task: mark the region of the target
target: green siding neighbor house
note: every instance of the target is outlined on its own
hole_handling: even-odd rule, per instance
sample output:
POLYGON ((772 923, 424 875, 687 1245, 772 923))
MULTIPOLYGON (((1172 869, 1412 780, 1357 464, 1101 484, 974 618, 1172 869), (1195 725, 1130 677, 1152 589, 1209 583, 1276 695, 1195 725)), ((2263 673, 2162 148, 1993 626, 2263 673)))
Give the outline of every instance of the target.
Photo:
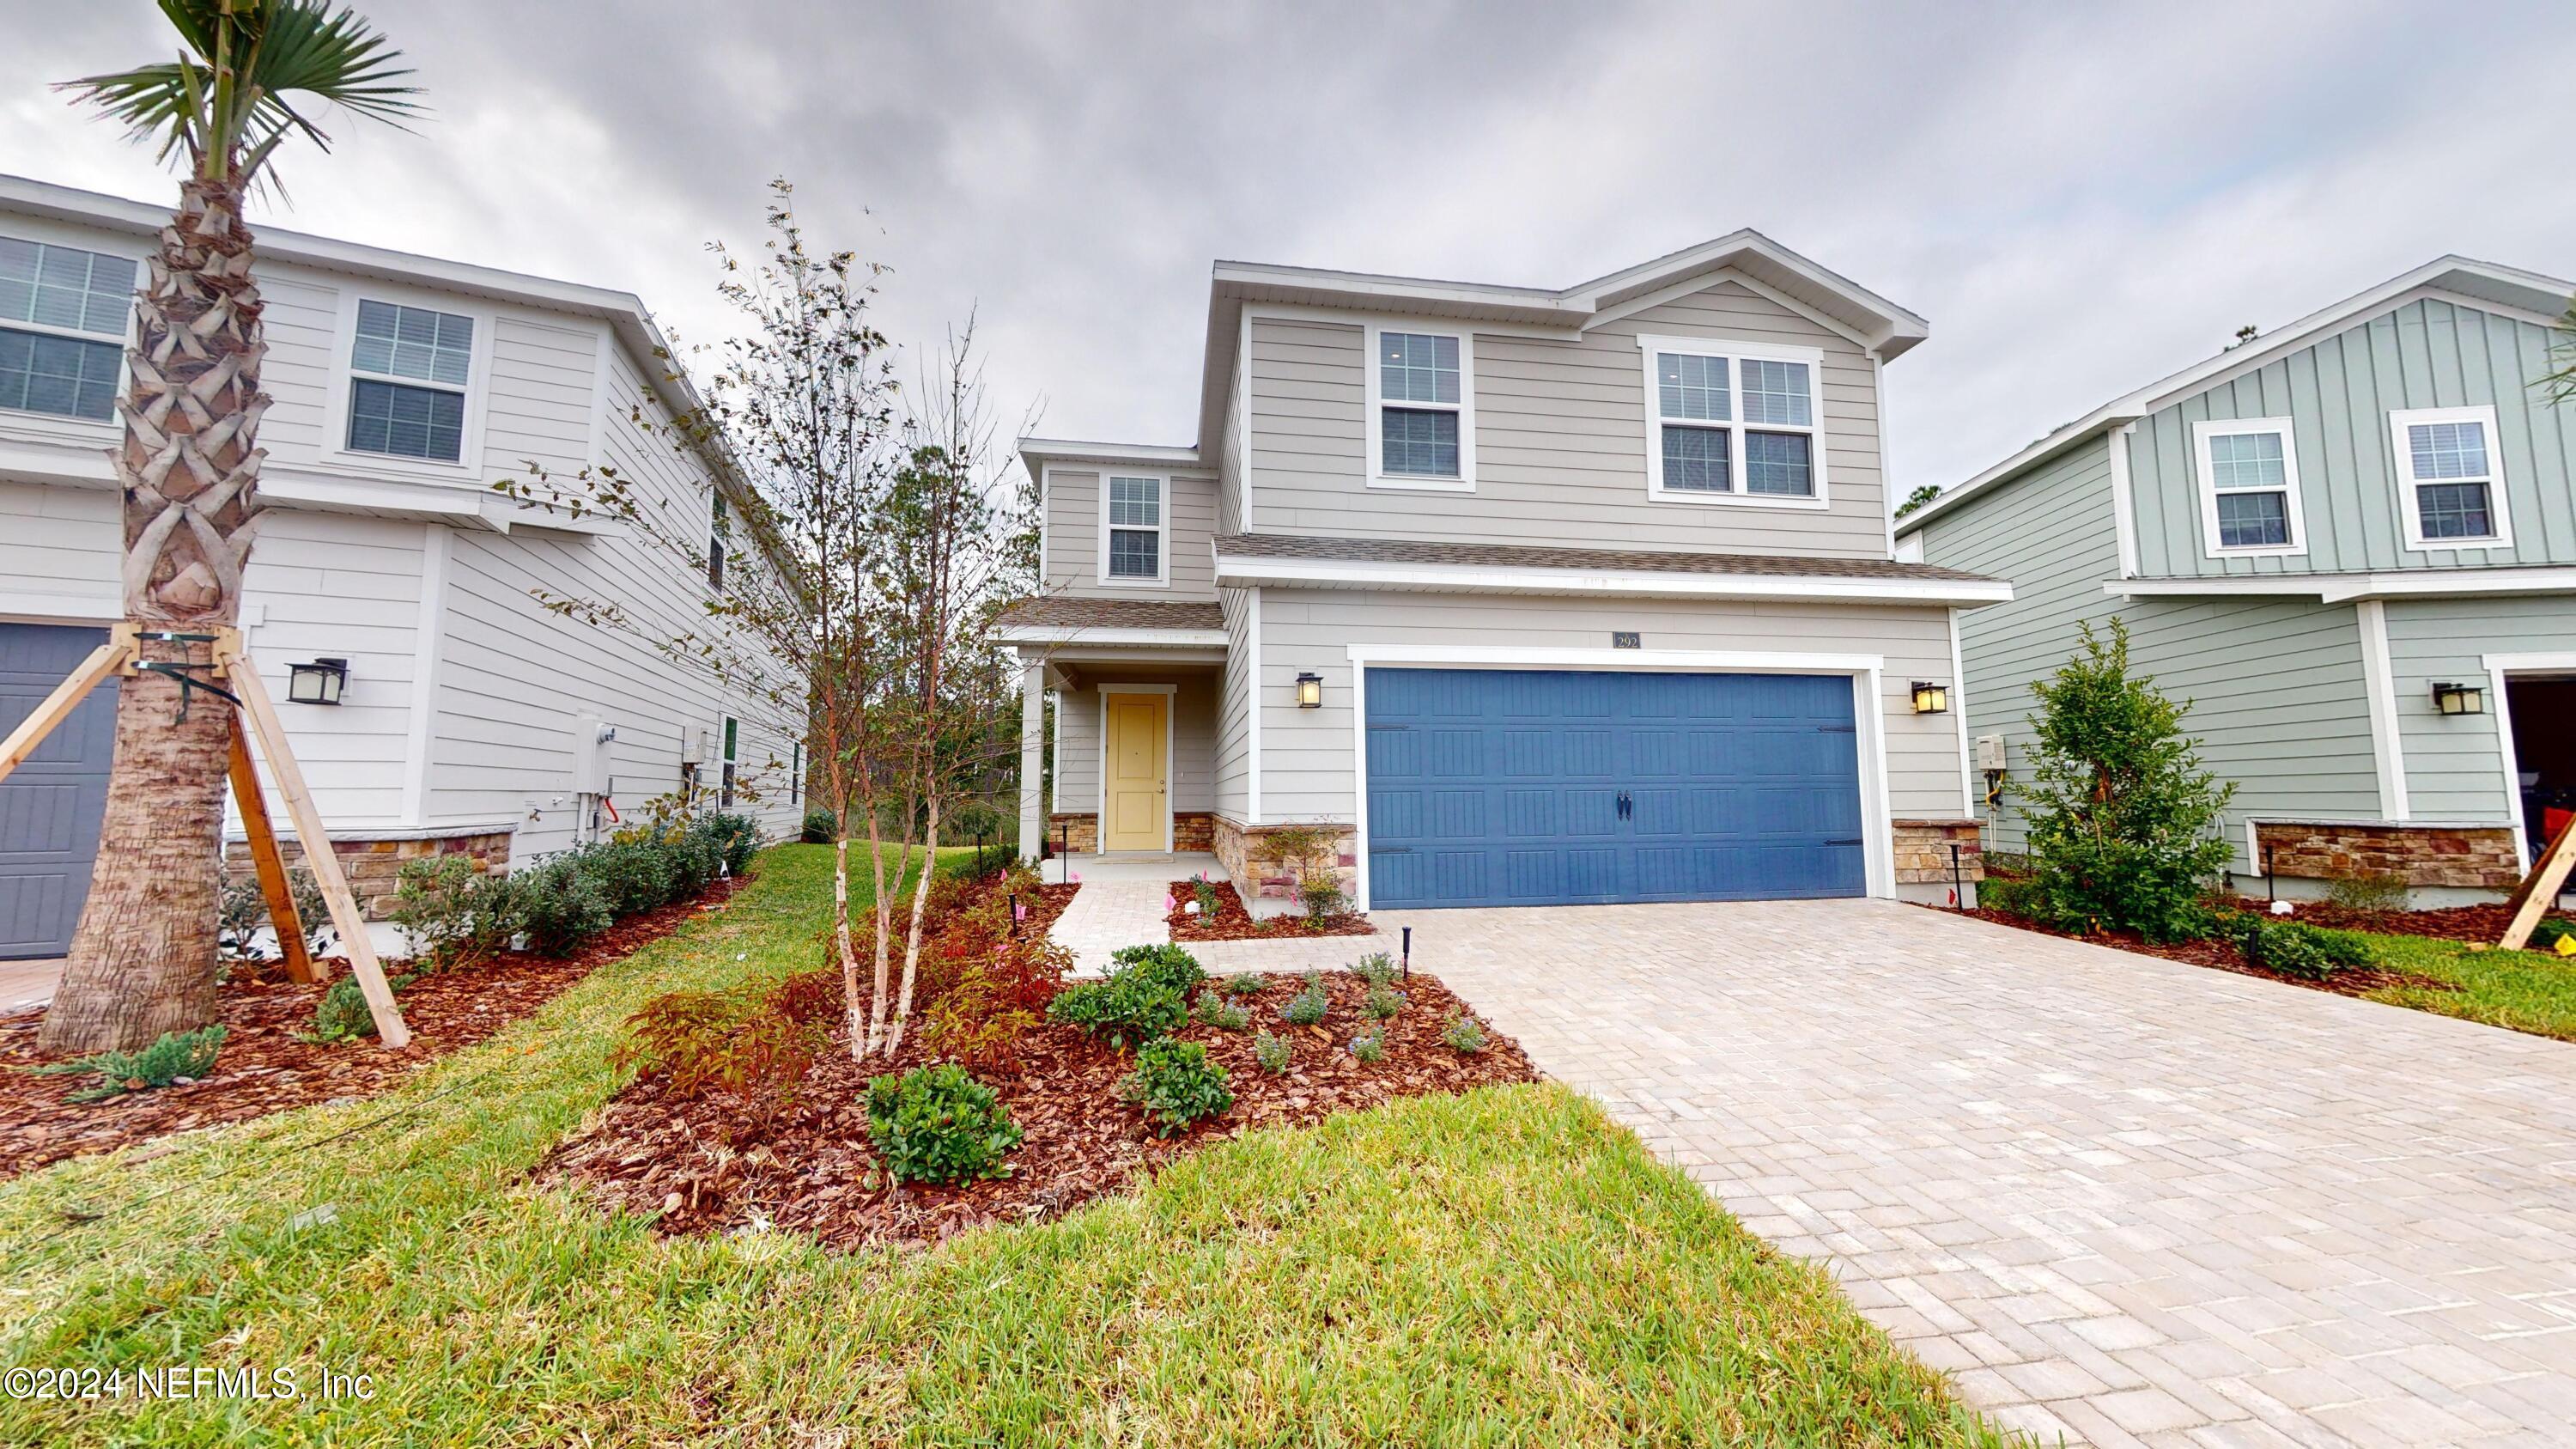
POLYGON ((1965 718, 1980 770, 2002 769, 1986 819, 1995 849, 2022 844, 2014 781, 2025 774, 2032 685, 2069 657, 2083 622, 2127 621, 2136 664, 2194 707, 2190 719, 2209 765, 2238 787, 2228 824, 2240 874, 2271 872, 2282 895, 2315 894, 2337 876, 2402 875, 2420 905, 2491 898, 2513 886, 2557 813, 2576 809, 2576 405, 2554 406, 2541 386, 2575 283, 2448 256, 2109 403, 1946 493, 1898 523, 1898 557, 2012 580, 2013 600, 1960 616, 1965 718))

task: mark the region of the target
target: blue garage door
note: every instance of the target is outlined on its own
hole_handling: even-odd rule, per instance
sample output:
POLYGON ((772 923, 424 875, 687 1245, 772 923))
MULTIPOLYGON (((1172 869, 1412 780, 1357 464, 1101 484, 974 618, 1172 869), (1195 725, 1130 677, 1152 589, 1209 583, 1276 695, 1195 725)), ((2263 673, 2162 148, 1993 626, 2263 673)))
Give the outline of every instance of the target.
POLYGON ((1370 904, 1383 908, 1859 896, 1865 888, 1853 690, 1849 677, 1405 669, 1366 671, 1370 904))
MULTIPOLYGON (((113 745, 116 682, 112 677, 95 689, 0 786, 0 959, 57 957, 65 952, 83 905, 98 844, 113 745)), ((0 623, 0 736, 18 724, 108 636, 104 629, 0 623)))

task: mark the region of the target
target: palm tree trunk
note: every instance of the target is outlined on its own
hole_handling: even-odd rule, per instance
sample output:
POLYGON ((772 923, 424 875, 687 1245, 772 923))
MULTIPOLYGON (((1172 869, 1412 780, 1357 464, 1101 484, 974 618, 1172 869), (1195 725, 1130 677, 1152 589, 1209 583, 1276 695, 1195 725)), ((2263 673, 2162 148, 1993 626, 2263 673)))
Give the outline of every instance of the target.
MULTIPOLYGON (((208 633, 235 623, 259 506, 257 426, 269 399, 259 391, 262 304, 250 274, 252 246, 236 185, 192 179, 150 265, 151 280, 137 302, 138 344, 130 353, 122 445, 110 454, 123 493, 124 607, 128 621, 145 631, 208 633)), ((65 975, 44 1023, 39 1045, 54 1053, 140 1048, 166 1031, 191 1029, 213 1020, 221 833, 232 710, 210 695, 189 699, 167 674, 130 676, 119 692, 114 753, 99 850, 65 975)), ((205 644, 150 641, 144 658, 204 664, 212 657, 205 644)))

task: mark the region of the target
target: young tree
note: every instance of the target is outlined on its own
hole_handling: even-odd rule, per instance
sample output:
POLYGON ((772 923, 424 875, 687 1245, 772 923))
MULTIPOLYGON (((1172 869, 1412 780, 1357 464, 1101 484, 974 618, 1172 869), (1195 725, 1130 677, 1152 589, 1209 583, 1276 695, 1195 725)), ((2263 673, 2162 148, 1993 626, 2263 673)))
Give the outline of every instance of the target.
POLYGON ((1896 509, 1894 516, 1901 519, 1936 500, 1942 491, 1940 485, 1927 483, 1917 486, 1896 509))
MULTIPOLYGON (((243 203, 285 141, 300 136, 327 150, 328 139, 302 107, 336 103, 360 115, 393 122, 416 109, 396 50, 354 13, 321 0, 159 0, 181 46, 175 61, 67 82, 64 87, 186 164, 178 204, 136 298, 137 338, 128 353, 123 442, 109 454, 123 493, 123 609, 127 623, 149 634, 206 634, 235 624, 260 510, 258 424, 270 400, 261 390, 262 308, 243 203)), ((52 1053, 131 1049, 214 1020, 222 824, 233 711, 208 698, 183 709, 183 687, 167 673, 131 676, 118 693, 110 780, 90 890, 39 1043, 52 1053)), ((209 659, 203 642, 148 638, 145 659, 203 669, 209 659)))
POLYGON ((2115 615, 2107 641, 2085 623, 2079 653, 2050 678, 2031 685, 2042 710, 2030 719, 2037 736, 2025 814, 2039 908, 2054 924, 2077 929, 2133 929, 2150 940, 2184 939, 2206 932, 2210 919, 2200 899, 2231 856, 2217 825, 2235 789, 2200 767, 2195 740, 2181 728, 2190 703, 2175 704, 2157 691, 2151 678, 2130 676, 2128 627, 2115 615))

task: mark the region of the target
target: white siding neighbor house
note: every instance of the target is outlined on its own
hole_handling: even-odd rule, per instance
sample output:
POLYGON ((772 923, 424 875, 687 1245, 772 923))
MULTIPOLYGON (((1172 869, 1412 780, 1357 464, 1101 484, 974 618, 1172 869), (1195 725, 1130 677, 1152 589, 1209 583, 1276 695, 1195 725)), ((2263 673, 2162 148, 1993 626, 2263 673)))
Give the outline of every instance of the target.
POLYGON ((2456 256, 2441 258, 2112 401, 1963 483, 1898 523, 1902 555, 2011 579, 2015 600, 1962 621, 1969 727, 2001 774, 1992 828, 2000 846, 2022 840, 2014 783, 2025 773, 2031 684, 2068 658, 2082 623, 2124 619, 2135 664, 2194 707, 2187 721, 2210 768, 2237 788, 2227 825, 2239 875, 2270 874, 2280 895, 2318 894, 2336 877, 2397 876, 2425 905, 2492 899, 2516 886, 2545 830, 2576 812, 2576 413, 2545 390, 2553 337, 2576 283, 2456 256))
POLYGON ((1748 230, 1573 287, 1545 290, 1222 262, 1213 269, 1197 440, 1177 447, 1024 438, 1020 454, 1043 494, 1044 589, 1004 616, 1025 672, 1022 839, 1087 852, 1213 851, 1259 909, 1285 906, 1284 866, 1265 841, 1284 826, 1327 826, 1345 884, 1363 908, 1855 895, 1945 897, 1954 842, 1973 882, 1976 839, 1956 703, 1958 615, 2011 596, 1999 579, 1893 558, 1881 441, 1880 370, 1927 336, 1920 317, 1748 230))
MULTIPOLYGON (((710 582, 608 523, 520 508, 489 486, 539 463, 557 475, 604 463, 650 483, 677 509, 711 510, 712 474, 633 422, 695 405, 655 356, 656 334, 634 295, 261 228, 256 273, 266 308, 265 516, 248 575, 242 625, 328 826, 373 914, 381 912, 395 859, 454 850, 513 865, 599 837, 650 799, 692 783, 707 806, 730 799, 781 834, 797 817, 802 729, 675 667, 634 637, 550 614, 530 591, 605 600, 676 628, 702 613, 710 582), (318 660, 346 666, 339 705, 288 703, 290 667, 318 660)), ((20 719, 118 619, 119 498, 108 466, 136 273, 168 208, 0 176, 0 729, 20 719)), ((0 958, 59 955, 80 912, 104 796, 112 706, 104 689, 0 789, 0 958)))

